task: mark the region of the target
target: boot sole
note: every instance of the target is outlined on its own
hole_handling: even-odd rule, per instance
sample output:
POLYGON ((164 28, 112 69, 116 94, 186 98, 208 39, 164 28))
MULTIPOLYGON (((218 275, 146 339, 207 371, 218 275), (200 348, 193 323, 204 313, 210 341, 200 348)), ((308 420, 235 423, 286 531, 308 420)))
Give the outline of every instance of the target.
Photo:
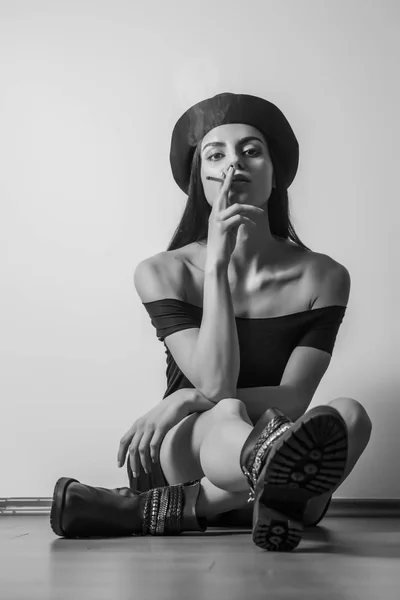
POLYGON ((342 478, 346 466, 348 443, 346 423, 337 410, 328 406, 312 408, 306 413, 287 431, 276 441, 259 476, 254 492, 253 525, 253 542, 261 548, 272 551, 292 551, 299 544, 304 530, 303 517, 308 502, 311 498, 325 493, 335 488, 342 478))
POLYGON ((66 491, 69 484, 73 482, 77 482, 77 479, 63 477, 58 480, 55 485, 50 515, 50 524, 51 528, 55 534, 61 537, 65 537, 66 534, 61 525, 62 515, 63 509, 65 505, 65 501, 66 491))

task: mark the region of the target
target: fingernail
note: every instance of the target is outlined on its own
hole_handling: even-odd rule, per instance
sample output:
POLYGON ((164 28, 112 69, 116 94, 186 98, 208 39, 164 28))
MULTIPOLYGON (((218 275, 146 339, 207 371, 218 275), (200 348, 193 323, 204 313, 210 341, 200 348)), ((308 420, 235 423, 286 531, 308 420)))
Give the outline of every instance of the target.
POLYGON ((133 477, 136 478, 137 478, 137 474, 134 472, 132 472, 133 477))

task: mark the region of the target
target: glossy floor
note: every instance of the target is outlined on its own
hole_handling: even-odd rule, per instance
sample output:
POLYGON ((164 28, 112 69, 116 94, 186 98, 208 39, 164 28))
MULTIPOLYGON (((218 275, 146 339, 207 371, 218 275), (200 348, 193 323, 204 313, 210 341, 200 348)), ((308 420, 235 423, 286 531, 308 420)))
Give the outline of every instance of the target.
POLYGON ((209 529, 204 533, 185 533, 179 536, 73 540, 58 538, 50 529, 48 515, 0 516, 0 598, 6 600, 38 599, 43 600, 116 600, 129 599, 152 600, 224 600, 279 599, 356 600, 397 600, 400 596, 400 518, 351 518, 325 517, 319 526, 307 529, 299 546, 293 553, 271 553, 257 548, 251 540, 250 529, 209 529))

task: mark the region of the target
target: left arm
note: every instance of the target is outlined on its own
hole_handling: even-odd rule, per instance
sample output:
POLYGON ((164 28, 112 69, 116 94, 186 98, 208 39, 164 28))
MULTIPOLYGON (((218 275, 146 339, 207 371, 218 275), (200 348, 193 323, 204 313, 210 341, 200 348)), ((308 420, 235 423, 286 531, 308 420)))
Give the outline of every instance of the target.
MULTIPOLYGON (((235 394, 234 390, 221 388, 212 401, 213 403, 230 396, 236 397, 245 403, 250 418, 254 424, 266 409, 273 407, 278 408, 292 420, 296 420, 306 411, 312 400, 316 390, 331 361, 331 353, 311 346, 297 346, 293 351, 287 363, 279 385, 244 388, 238 388, 235 394)), ((341 264, 324 255, 320 260, 316 262, 313 277, 315 282, 316 298, 312 305, 313 309, 334 305, 347 306, 350 294, 351 280, 348 270, 341 264)))
MULTIPOLYGON (((311 401, 311 397, 301 395, 298 387, 286 384, 277 386, 269 386, 245 388, 239 388, 231 396, 239 399, 245 403, 248 414, 254 424, 260 418, 264 411, 271 407, 278 408, 293 421, 297 420, 306 410, 311 401)), ((178 391, 183 394, 181 399, 177 400, 183 402, 188 408, 189 414, 196 412, 204 412, 215 406, 216 402, 208 399, 197 390, 189 388, 178 391)), ((221 392, 221 399, 227 397, 227 393, 221 392)))
MULTIPOLYGON (((311 402, 317 388, 331 361, 331 354, 313 347, 302 346, 294 349, 288 361, 279 386, 256 387, 237 389, 237 397, 245 403, 249 416, 253 423, 270 407, 278 408, 292 420, 297 420, 307 409, 311 402)), ((351 283, 350 274, 344 266, 336 262, 330 262, 329 267, 320 272, 318 278, 321 282, 319 294, 312 308, 334 305, 347 305, 349 298, 351 283)))

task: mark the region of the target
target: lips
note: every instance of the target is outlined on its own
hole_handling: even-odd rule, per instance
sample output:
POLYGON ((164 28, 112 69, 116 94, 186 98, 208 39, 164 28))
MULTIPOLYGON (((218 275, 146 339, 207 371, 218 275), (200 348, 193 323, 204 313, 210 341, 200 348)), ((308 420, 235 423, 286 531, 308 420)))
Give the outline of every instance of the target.
POLYGON ((233 182, 239 181, 244 182, 250 182, 250 180, 247 176, 241 175, 235 175, 233 178, 233 182))

